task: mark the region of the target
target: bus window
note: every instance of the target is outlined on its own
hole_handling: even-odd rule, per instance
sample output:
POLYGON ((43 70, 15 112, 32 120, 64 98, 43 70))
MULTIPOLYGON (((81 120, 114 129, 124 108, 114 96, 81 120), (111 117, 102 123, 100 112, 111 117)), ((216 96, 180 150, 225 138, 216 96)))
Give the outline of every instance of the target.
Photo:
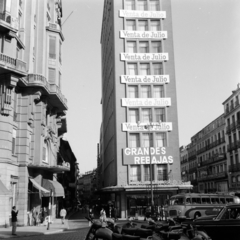
POLYGON ((202 197, 202 204, 210 204, 211 203, 210 198, 211 197, 202 197))
POLYGON ((216 197, 212 197, 211 200, 212 204, 219 204, 219 199, 216 197))
POLYGON ((176 203, 174 204, 179 205, 184 205, 184 198, 182 197, 177 197, 176 199, 176 203))
POLYGON ((201 204, 201 198, 199 197, 193 197, 192 200, 192 204, 201 204))
POLYGON ((225 203, 225 198, 220 198, 220 204, 225 204, 226 202, 225 203))
POLYGON ((227 204, 232 203, 233 203, 233 198, 226 198, 226 202, 227 204))
POLYGON ((186 202, 184 203, 188 204, 191 204, 191 198, 190 197, 186 197, 186 202))

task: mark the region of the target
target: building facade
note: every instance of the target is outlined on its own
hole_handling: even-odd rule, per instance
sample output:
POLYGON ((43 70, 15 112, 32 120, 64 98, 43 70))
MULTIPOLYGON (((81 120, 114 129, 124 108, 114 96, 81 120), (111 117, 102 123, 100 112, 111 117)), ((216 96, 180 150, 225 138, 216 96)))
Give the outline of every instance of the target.
POLYGON ((239 102, 240 94, 240 84, 238 84, 236 90, 232 91, 232 93, 228 99, 227 99, 223 102, 224 110, 224 114, 226 130, 227 157, 228 160, 227 163, 229 175, 228 179, 229 183, 229 190, 236 193, 240 194, 240 158, 239 160, 240 152, 240 106, 239 102))
POLYGON ((5 0, 0 3, 0 41, 1 45, 0 62, 0 166, 0 206, 0 226, 8 224, 12 206, 16 206, 19 211, 18 220, 18 225, 26 225, 28 220, 27 212, 36 207, 38 212, 41 207, 51 206, 51 215, 55 216, 58 202, 58 198, 64 197, 64 190, 62 186, 56 179, 56 173, 70 170, 70 166, 59 158, 58 150, 59 146, 59 140, 66 131, 66 119, 63 119, 67 109, 67 101, 62 93, 61 84, 61 70, 62 66, 61 55, 61 47, 64 40, 61 29, 62 6, 61 1, 47 0, 21 0, 17 1, 5 0))
POLYGON ((181 181, 180 166, 177 107, 176 90, 176 84, 174 64, 173 38, 171 8, 171 2, 167 0, 119 0, 113 1, 105 0, 104 4, 101 39, 102 57, 102 123, 100 137, 100 158, 99 162, 101 171, 100 178, 101 191, 109 200, 114 201, 119 216, 124 218, 128 216, 143 215, 148 205, 161 205, 171 195, 180 191, 189 189, 191 186, 181 181))

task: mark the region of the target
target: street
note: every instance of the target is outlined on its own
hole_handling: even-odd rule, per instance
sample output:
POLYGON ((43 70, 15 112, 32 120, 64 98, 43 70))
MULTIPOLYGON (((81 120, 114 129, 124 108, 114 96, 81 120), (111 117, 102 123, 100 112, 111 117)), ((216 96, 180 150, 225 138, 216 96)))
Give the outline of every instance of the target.
POLYGON ((32 236, 22 237, 18 237, 20 236, 9 238, 12 239, 24 239, 29 240, 31 239, 36 240, 40 240, 44 239, 49 240, 51 239, 52 240, 56 239, 61 240, 83 240, 85 237, 89 229, 88 222, 85 218, 85 217, 87 214, 85 213, 77 212, 70 216, 70 219, 68 219, 69 229, 69 230, 59 233, 46 235, 32 236))

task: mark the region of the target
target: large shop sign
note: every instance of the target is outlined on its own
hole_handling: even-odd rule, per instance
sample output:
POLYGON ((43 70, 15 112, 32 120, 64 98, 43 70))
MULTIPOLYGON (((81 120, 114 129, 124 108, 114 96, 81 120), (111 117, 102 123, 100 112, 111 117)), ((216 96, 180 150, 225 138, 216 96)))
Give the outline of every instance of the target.
POLYGON ((163 18, 161 19, 166 18, 166 12, 164 11, 142 11, 130 10, 126 10, 120 9, 119 11, 119 15, 120 17, 135 18, 158 18, 156 19, 163 18))
POLYGON ((132 132, 133 131, 144 131, 142 132, 156 131, 163 132, 172 131, 172 123, 170 122, 165 122, 159 123, 161 124, 155 123, 150 129, 147 124, 142 123, 140 124, 128 122, 124 123, 122 123, 122 131, 132 132))
POLYGON ((123 164, 126 165, 139 165, 150 164, 150 158, 151 160, 151 164, 173 164, 173 157, 174 156, 170 155, 171 149, 170 147, 147 147, 143 148, 127 148, 123 149, 123 164))
POLYGON ((171 98, 123 98, 122 101, 122 106, 125 107, 134 107, 132 106, 141 107, 145 107, 149 106, 156 107, 166 107, 171 106, 171 98))
POLYGON ((132 83, 147 84, 153 83, 158 84, 168 84, 170 82, 169 77, 169 75, 121 75, 121 83, 132 84, 132 83))
POLYGON ((167 37, 167 31, 135 31, 125 30, 121 30, 120 33, 120 37, 123 38, 135 38, 139 39, 143 38, 150 39, 166 39, 167 37))

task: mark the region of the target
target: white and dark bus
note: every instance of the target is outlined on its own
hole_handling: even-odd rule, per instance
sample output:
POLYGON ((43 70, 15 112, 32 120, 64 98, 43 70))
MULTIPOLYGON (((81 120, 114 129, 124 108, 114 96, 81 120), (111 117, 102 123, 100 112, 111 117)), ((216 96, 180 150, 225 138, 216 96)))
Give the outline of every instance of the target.
POLYGON ((167 209, 167 213, 168 217, 186 216, 188 218, 194 218, 194 219, 202 216, 217 215, 220 210, 227 204, 236 203, 240 203, 240 199, 239 197, 226 194, 218 194, 192 193, 182 193, 173 196, 169 198, 167 209))

